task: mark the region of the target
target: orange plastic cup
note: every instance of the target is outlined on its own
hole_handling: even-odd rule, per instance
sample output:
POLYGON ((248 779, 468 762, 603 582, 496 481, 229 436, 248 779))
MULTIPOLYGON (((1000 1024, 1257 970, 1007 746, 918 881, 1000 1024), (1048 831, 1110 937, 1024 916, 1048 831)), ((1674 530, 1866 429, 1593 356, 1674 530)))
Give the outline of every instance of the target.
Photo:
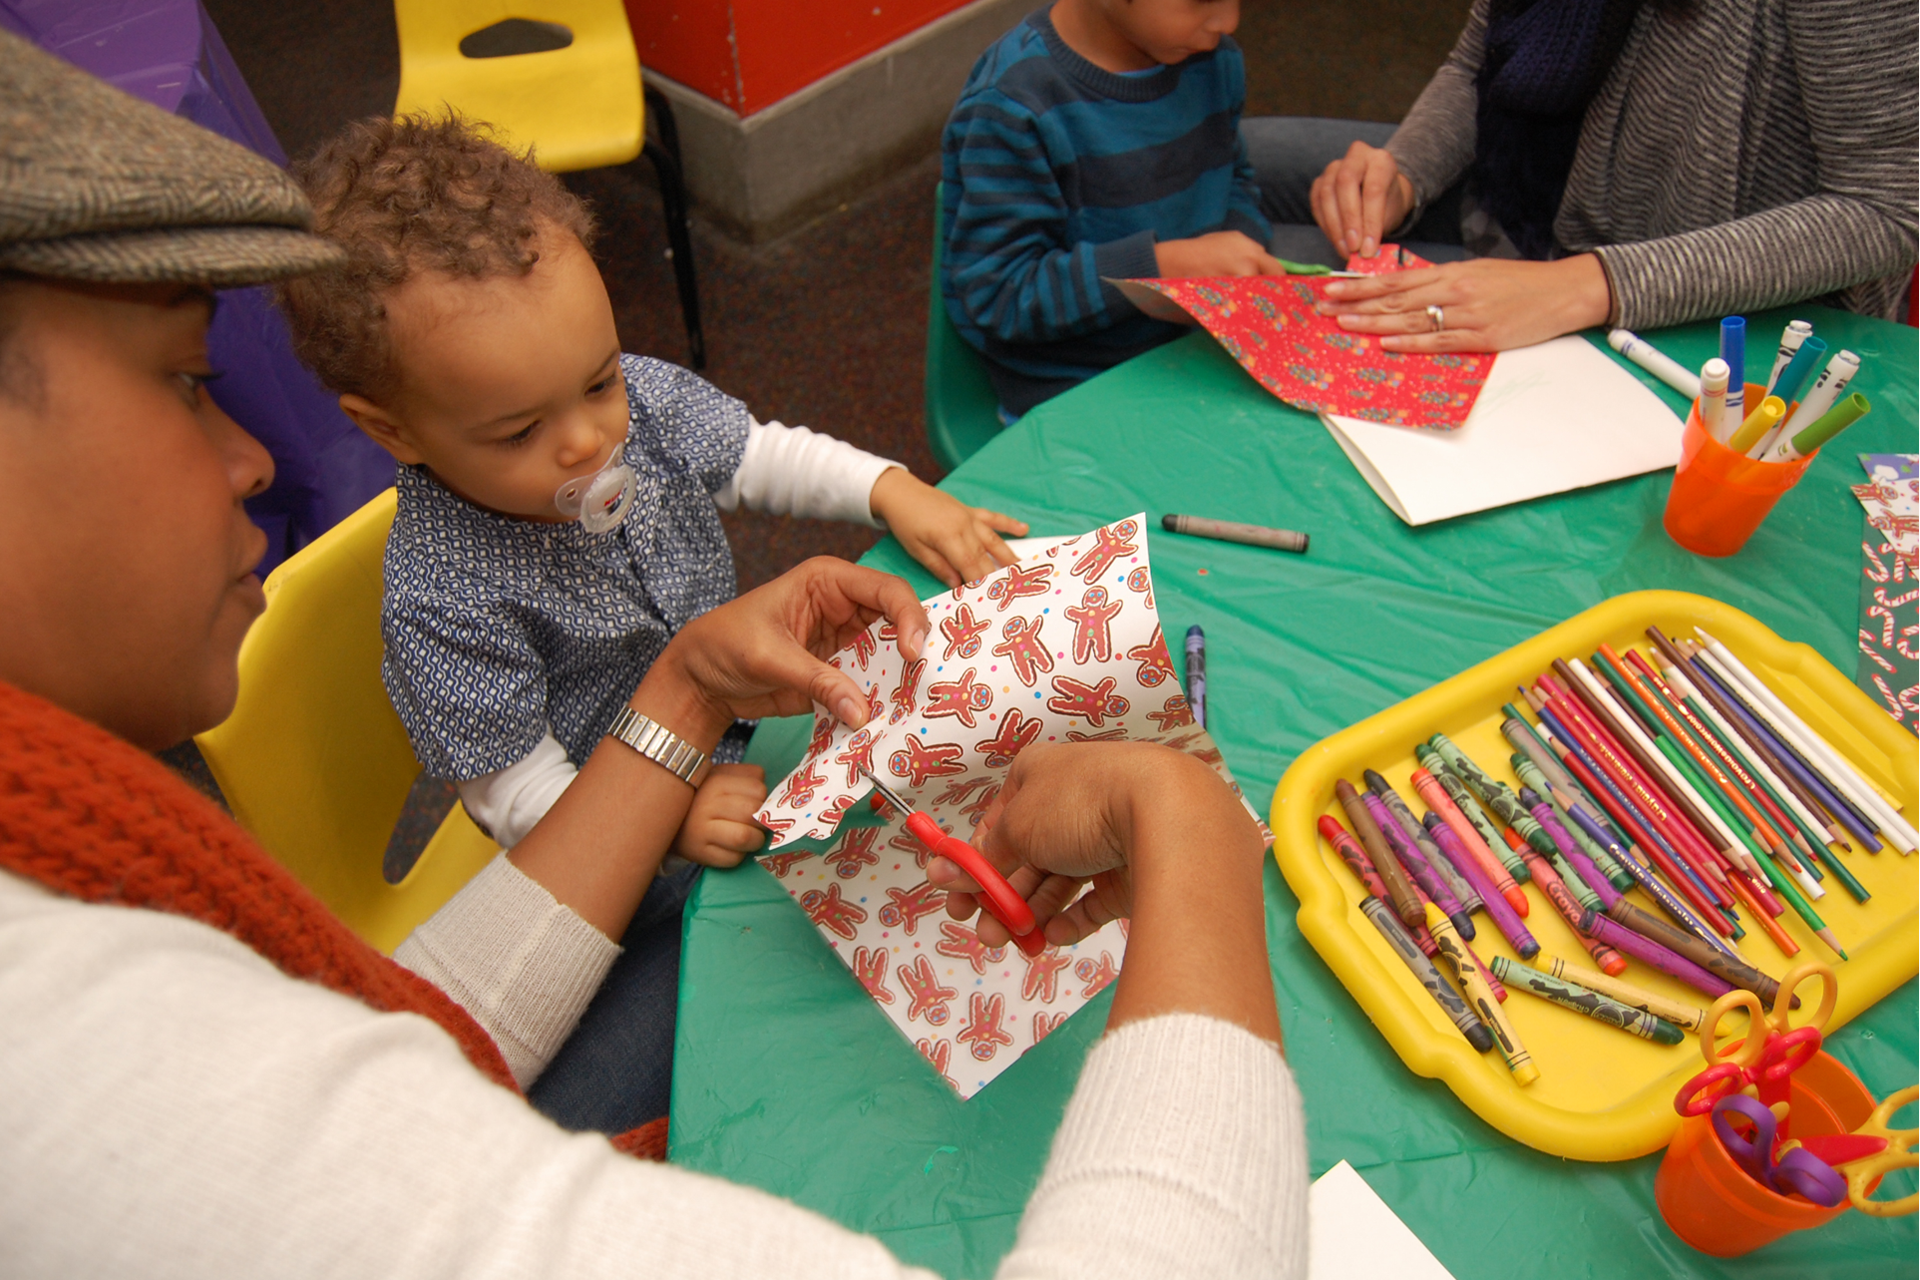
MULTIPOLYGON (((1697 399, 1691 408, 1683 436, 1682 449, 1665 512, 1663 526, 1676 543, 1698 555, 1720 557, 1736 554, 1768 515, 1781 496, 1794 487, 1819 452, 1790 463, 1755 462, 1712 438, 1702 426, 1697 399)), ((1763 386, 1747 382, 1744 394, 1745 410, 1750 413, 1765 395, 1763 386)))
MULTIPOLYGON (((1710 1116, 1685 1119, 1656 1176, 1656 1203, 1671 1229, 1692 1248, 1716 1257, 1739 1257, 1794 1231, 1819 1227, 1848 1209, 1848 1202, 1827 1209, 1798 1197, 1781 1196, 1758 1183, 1732 1158, 1713 1131, 1710 1116)), ((1874 1100, 1855 1075, 1823 1051, 1791 1078, 1791 1133, 1801 1137, 1850 1132, 1873 1110, 1874 1100)))

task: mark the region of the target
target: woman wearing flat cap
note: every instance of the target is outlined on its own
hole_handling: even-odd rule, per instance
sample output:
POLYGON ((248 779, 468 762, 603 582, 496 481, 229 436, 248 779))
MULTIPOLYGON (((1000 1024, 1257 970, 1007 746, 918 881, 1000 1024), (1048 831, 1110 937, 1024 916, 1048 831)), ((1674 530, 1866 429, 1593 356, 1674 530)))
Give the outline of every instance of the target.
MULTIPOLYGON (((222 721, 235 702, 237 646, 264 603, 253 569, 264 547, 241 504, 271 479, 269 456, 204 394, 210 290, 327 269, 335 251, 305 231, 309 211, 293 183, 268 163, 0 33, 0 1022, 0 1270, 11 1276, 562 1274, 898 1276, 907 1272, 878 1244, 785 1201, 626 1154, 660 1148, 662 1125, 619 1138, 563 1132, 519 1096, 577 1022, 694 794, 679 777, 615 739, 603 742, 546 820, 418 930, 399 955, 437 954, 439 988, 364 945, 219 811, 148 754, 222 721)), ((1299 1104, 1284 1061, 1264 940, 1259 841, 1235 800, 1204 766, 1159 747, 1107 744, 1023 754, 984 832, 985 853, 1024 886, 1091 884, 1087 906, 1052 919, 1050 937, 1069 941, 1092 915, 1131 914, 1130 950, 1105 1037, 1090 1055, 1003 1276, 1285 1276, 1305 1273, 1305 1156, 1299 1104)), ((836 560, 815 560, 687 625, 633 693, 630 706, 703 751, 736 719, 830 705, 847 678, 821 660, 882 614, 917 652, 928 621, 904 582, 836 560)))

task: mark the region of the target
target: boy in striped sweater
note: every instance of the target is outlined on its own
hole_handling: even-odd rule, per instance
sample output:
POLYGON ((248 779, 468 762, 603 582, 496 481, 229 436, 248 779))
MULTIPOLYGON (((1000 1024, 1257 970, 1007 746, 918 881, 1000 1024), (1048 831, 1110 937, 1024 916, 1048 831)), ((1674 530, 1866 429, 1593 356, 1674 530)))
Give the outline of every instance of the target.
POLYGON ((988 48, 970 76, 943 134, 942 289, 947 312, 967 342, 985 355, 1006 422, 1105 369, 1180 335, 1182 327, 1136 309, 1108 279, 1274 274, 1283 269, 1265 250, 1270 234, 1238 127, 1244 104, 1244 67, 1230 34, 1237 25, 1240 0, 1057 0, 988 48))

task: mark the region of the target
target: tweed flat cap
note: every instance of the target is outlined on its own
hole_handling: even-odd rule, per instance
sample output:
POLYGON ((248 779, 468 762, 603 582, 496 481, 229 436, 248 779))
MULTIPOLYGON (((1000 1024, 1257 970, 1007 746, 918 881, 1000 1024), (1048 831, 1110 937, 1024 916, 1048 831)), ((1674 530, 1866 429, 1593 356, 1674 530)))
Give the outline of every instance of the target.
POLYGON ((47 277, 122 283, 188 282, 224 286, 279 280, 343 261, 339 248, 309 232, 311 209, 295 182, 271 161, 137 99, 4 31, 0 31, 0 268, 47 277))

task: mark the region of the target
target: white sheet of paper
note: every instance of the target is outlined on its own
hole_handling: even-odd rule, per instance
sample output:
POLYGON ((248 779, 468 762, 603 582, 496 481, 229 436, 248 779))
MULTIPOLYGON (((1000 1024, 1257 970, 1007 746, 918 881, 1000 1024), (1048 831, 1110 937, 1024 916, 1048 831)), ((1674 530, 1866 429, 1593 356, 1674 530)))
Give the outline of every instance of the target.
POLYGON ((1309 1221, 1310 1235, 1309 1280, 1454 1280, 1451 1274, 1347 1161, 1342 1160, 1315 1181, 1310 1190, 1309 1221))
POLYGON ((1565 336, 1534 346, 1501 353, 1468 421, 1452 433, 1431 433, 1324 414, 1321 420, 1371 487, 1405 523, 1418 525, 1674 466, 1677 462, 1683 424, 1658 396, 1580 336, 1565 336))

